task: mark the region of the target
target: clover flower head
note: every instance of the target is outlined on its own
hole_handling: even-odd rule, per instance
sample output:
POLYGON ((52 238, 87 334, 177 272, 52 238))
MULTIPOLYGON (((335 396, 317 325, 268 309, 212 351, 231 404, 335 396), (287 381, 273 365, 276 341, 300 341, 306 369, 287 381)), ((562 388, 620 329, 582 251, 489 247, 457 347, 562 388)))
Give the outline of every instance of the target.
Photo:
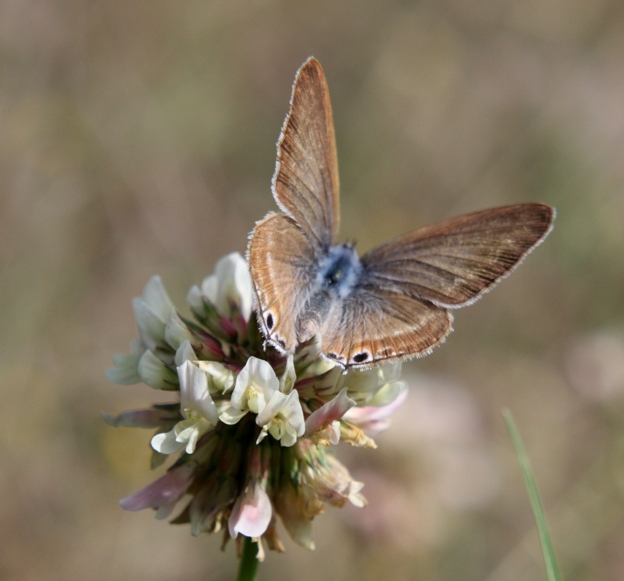
POLYGON ((193 318, 187 318, 176 310, 158 277, 153 277, 133 304, 139 335, 128 355, 116 355, 106 377, 120 384, 144 382, 156 389, 172 392, 173 402, 103 417, 111 425, 157 430, 151 440, 153 468, 175 455, 174 462, 162 478, 119 502, 124 510, 156 509, 158 518, 166 518, 178 511, 172 523, 189 523, 192 534, 223 531, 227 538, 249 537, 266 543, 271 550, 284 551, 276 526, 278 518, 295 543, 313 549, 312 520, 329 504, 340 507, 347 501, 360 508, 367 503, 361 493, 363 484, 353 479, 344 465, 334 457, 331 447, 341 441, 356 446, 375 447, 373 436, 387 426, 391 412, 404 400, 406 388, 400 377, 400 365, 346 373, 321 356, 314 338, 286 357, 265 345, 259 330, 254 309, 251 280, 245 260, 237 252, 220 259, 214 273, 189 291, 187 299, 193 318))

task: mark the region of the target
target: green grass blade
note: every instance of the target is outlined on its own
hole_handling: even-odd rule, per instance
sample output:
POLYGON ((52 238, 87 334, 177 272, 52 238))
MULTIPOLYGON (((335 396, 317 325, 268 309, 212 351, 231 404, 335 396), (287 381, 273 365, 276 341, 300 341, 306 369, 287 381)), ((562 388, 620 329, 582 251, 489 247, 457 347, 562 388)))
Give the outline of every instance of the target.
POLYGON ((521 437, 510 410, 503 410, 503 417, 510 435, 520 464, 536 522, 541 546, 549 581, 561 581, 562 578, 557 565, 556 560, 546 522, 545 516, 531 468, 530 463, 525 451, 521 437))

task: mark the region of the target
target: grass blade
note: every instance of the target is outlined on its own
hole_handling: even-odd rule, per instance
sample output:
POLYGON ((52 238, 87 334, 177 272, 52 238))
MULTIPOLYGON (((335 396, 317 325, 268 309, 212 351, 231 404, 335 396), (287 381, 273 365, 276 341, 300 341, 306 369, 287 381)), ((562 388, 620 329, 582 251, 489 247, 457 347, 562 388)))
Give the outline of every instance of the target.
POLYGON ((503 410, 503 417, 512 440, 522 471, 537 527, 541 546, 549 581, 561 581, 562 578, 558 568, 546 522, 545 516, 531 468, 529 460, 526 454, 520 434, 512 415, 509 410, 503 410))

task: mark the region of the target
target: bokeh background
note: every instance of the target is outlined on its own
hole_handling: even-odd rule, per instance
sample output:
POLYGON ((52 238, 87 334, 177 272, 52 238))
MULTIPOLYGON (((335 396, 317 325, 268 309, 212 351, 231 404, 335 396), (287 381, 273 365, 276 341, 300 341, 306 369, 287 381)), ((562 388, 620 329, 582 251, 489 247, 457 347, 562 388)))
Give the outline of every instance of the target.
POLYGON ((436 2, 353 0, 176 0, 0 0, 0 579, 14 581, 232 579, 236 567, 232 545, 222 554, 218 537, 191 537, 188 529, 153 520, 153 513, 123 513, 116 500, 150 482, 148 432, 107 427, 98 416, 168 399, 145 386, 116 386, 102 375, 114 353, 125 353, 136 332, 130 301, 157 272, 183 313, 187 289, 211 272, 218 257, 233 250, 245 251, 247 232, 274 205, 269 188, 278 137, 296 68, 312 53, 323 63, 331 90, 341 168, 343 237, 357 240, 361 252, 403 231, 466 211, 522 201, 542 201, 558 207, 555 231, 515 274, 477 304, 456 314, 456 332, 431 356, 404 366, 412 392, 376 451, 341 449, 342 458, 366 485, 369 508, 330 510, 315 521, 317 550, 312 554, 288 542, 286 555, 268 554, 260 579, 528 581, 545 578, 528 499, 499 410, 510 407, 523 433, 545 504, 555 546, 566 580, 591 581, 624 579, 624 5, 618 0, 443 0, 436 2))

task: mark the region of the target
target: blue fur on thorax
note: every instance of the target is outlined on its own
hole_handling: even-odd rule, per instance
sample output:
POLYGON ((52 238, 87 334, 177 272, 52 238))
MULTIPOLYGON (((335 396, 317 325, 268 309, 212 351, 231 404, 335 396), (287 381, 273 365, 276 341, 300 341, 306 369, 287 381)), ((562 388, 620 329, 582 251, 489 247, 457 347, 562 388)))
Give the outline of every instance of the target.
POLYGON ((322 289, 330 292, 341 298, 346 298, 350 293, 353 287, 358 281, 362 268, 358 255, 354 248, 348 245, 343 245, 339 246, 332 246, 329 250, 327 256, 322 259, 317 277, 317 282, 322 289))

